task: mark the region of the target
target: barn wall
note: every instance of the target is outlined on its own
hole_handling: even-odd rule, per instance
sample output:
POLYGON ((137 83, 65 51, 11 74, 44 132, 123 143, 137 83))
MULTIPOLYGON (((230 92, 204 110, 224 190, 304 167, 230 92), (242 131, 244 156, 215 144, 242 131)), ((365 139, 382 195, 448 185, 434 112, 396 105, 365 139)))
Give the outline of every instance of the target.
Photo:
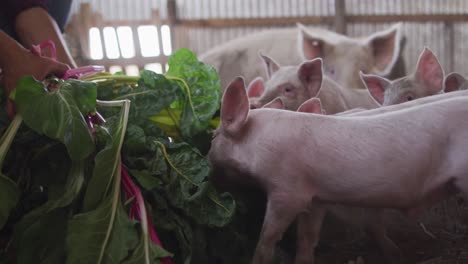
MULTIPOLYGON (((177 0, 177 18, 181 21, 205 19, 267 18, 288 17, 335 16, 335 1, 331 0, 177 0)), ((438 56, 446 72, 456 70, 468 76, 468 66, 465 62, 468 52, 465 43, 468 39, 468 30, 465 30, 467 22, 445 22, 428 20, 421 22, 411 22, 403 24, 403 31, 408 40, 404 54, 408 71, 413 69, 424 46, 431 48, 438 56)), ((434 15, 449 14, 453 15, 468 14, 468 1, 458 0, 447 1, 443 0, 345 0, 347 15, 355 16, 376 15, 434 15)), ((78 13, 81 3, 89 3, 95 11, 99 10, 104 20, 118 20, 135 21, 151 19, 151 10, 158 9, 162 19, 167 18, 167 0, 75 0, 73 4, 72 13, 78 13)), ((175 48, 182 47, 187 47, 200 54, 221 43, 237 37, 282 25, 271 25, 267 26, 258 26, 223 28, 190 28, 178 27, 174 34, 175 48)), ((367 35, 390 26, 393 23, 346 23, 347 34, 354 37, 367 35)), ((333 29, 333 24, 320 24, 324 27, 333 29)))

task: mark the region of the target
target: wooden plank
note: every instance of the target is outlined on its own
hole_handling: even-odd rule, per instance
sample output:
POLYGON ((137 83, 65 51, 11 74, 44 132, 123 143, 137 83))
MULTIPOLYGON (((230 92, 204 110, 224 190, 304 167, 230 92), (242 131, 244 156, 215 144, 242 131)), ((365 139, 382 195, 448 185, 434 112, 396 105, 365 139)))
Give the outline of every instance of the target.
POLYGON ((359 16, 347 16, 347 22, 356 23, 387 23, 406 22, 425 23, 448 22, 468 22, 468 15, 464 14, 432 14, 426 15, 422 14, 414 15, 391 15, 381 15, 359 16))
POLYGON ((177 25, 190 28, 203 28, 207 27, 212 28, 242 27, 257 26, 286 25, 292 25, 298 22, 306 24, 321 23, 331 23, 334 21, 334 17, 304 17, 300 18, 292 17, 286 17, 278 18, 267 17, 263 18, 254 18, 232 19, 214 19, 182 20, 178 21, 177 25))
MULTIPOLYGON (((271 17, 261 18, 224 19, 208 19, 178 20, 176 25, 189 28, 218 28, 241 27, 256 27, 277 25, 284 26, 289 26, 294 25, 298 22, 305 24, 333 24, 335 20, 335 16, 315 16, 311 17, 281 17, 275 18, 271 17)), ((419 15, 352 15, 346 16, 346 22, 351 23, 387 23, 406 22, 423 23, 446 22, 468 22, 468 15, 460 14, 438 14, 424 15, 419 15)))

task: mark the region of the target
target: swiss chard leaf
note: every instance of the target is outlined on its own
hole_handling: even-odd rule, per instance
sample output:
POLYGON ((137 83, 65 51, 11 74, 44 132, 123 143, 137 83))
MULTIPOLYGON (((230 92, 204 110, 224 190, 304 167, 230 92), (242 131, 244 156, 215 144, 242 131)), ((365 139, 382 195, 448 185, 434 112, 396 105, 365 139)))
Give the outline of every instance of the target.
POLYGON ((84 209, 85 213, 74 216, 69 223, 69 230, 67 238, 67 248, 68 256, 67 263, 119 263, 129 256, 129 252, 136 248, 137 234, 138 234, 134 226, 135 222, 130 220, 124 210, 120 200, 121 162, 120 154, 127 125, 129 108, 130 101, 125 100, 118 102, 98 102, 104 106, 122 106, 120 118, 111 131, 113 131, 111 140, 106 148, 96 155, 95 166, 92 177, 89 182, 84 199, 84 209), (84 246, 82 249, 80 245, 84 246))
POLYGON ((46 203, 36 208, 32 211, 23 217, 23 219, 18 223, 19 229, 24 229, 40 219, 40 218, 53 211, 59 208, 63 208, 69 206, 75 199, 79 194, 82 188, 84 180, 84 165, 82 161, 80 161, 72 164, 69 172, 67 177, 67 181, 64 187, 62 187, 63 193, 60 195, 55 194, 49 196, 58 196, 53 199, 49 199, 46 203))
POLYGON ((81 112, 92 108, 92 103, 93 97, 95 104, 96 85, 81 85, 77 90, 75 85, 69 82, 62 83, 56 91, 48 92, 43 83, 38 81, 31 77, 23 77, 19 82, 16 90, 15 101, 18 110, 27 125, 34 130, 51 138, 56 139, 65 144, 72 160, 82 160, 90 155, 94 149, 94 145, 92 137, 81 112))
POLYGON ((208 162, 196 149, 185 143, 168 143, 170 154, 167 153, 163 144, 159 142, 156 142, 167 156, 168 162, 171 168, 170 175, 170 182, 167 194, 174 206, 181 208, 197 222, 203 224, 210 226, 223 226, 230 222, 235 210, 235 201, 231 195, 227 193, 219 194, 210 182, 206 181, 210 171, 210 167, 208 162))
POLYGON ((69 222, 69 228, 67 238, 67 264, 84 263, 120 263, 129 256, 130 252, 137 246, 138 242, 137 223, 129 219, 120 201, 116 205, 113 197, 109 196, 97 209, 83 214, 75 215, 69 222), (111 213, 113 206, 117 206, 114 221, 111 213), (107 232, 110 228, 112 231, 109 237, 107 232))
MULTIPOLYGON (((0 230, 2 229, 9 216, 10 212, 16 205, 19 199, 19 191, 15 182, 9 178, 4 175, 0 172, 0 230)), ((22 121, 20 117, 16 116, 15 117, 2 136, 0 140, 0 171, 2 170, 4 160, 19 127, 22 121)))
POLYGON ((120 91, 114 99, 116 100, 127 99, 132 101, 130 112, 130 121, 135 122, 142 121, 158 114, 162 110, 169 106, 172 102, 181 97, 181 91, 178 85, 174 82, 167 79, 164 75, 155 73, 151 71, 143 70, 139 79, 137 87, 132 89, 124 89, 120 91))
POLYGON ((106 147, 95 156, 95 165, 92 176, 88 184, 84 198, 83 211, 89 211, 95 209, 108 193, 111 188, 111 183, 115 180, 114 176, 120 168, 118 164, 120 161, 120 154, 127 127, 129 106, 131 102, 124 100, 120 116, 117 121, 112 127, 110 130, 112 135, 106 147))
POLYGON ((126 153, 136 155, 140 154, 144 154, 144 152, 146 145, 146 138, 144 130, 139 126, 131 124, 128 127, 127 132, 124 143, 123 150, 126 153))
POLYGON ((201 132, 208 128, 209 122, 220 106, 221 92, 221 87, 218 75, 213 67, 197 60, 196 55, 189 50, 183 48, 174 53, 169 59, 169 69, 166 75, 170 77, 174 77, 180 79, 179 84, 184 90, 185 97, 182 103, 182 114, 180 122, 182 135, 186 138, 190 138, 196 134, 201 132))
MULTIPOLYGON (((145 247, 144 243, 142 239, 140 239, 138 246, 130 257, 121 264, 137 264, 146 263, 145 258, 144 247, 145 247)), ((150 263, 162 263, 157 260, 164 257, 172 256, 172 254, 155 244, 151 242, 149 245, 149 249, 150 263)))
POLYGON ((140 170, 142 171, 136 170, 132 170, 131 173, 142 187, 147 190, 151 190, 161 185, 162 184, 161 179, 152 175, 148 170, 140 170))
POLYGON ((84 82, 72 79, 63 82, 60 89, 68 89, 69 85, 74 97, 76 104, 80 110, 80 112, 84 115, 95 110, 96 106, 97 93, 96 84, 92 82, 84 82))
POLYGON ((18 201, 19 197, 19 191, 15 183, 10 179, 4 175, 0 174, 0 230, 2 229, 8 218, 11 210, 15 207, 18 201))
POLYGON ((38 263, 42 264, 55 263, 63 263, 65 256, 65 236, 67 225, 67 218, 70 211, 66 208, 61 208, 46 214, 37 221, 28 226, 16 227, 15 233, 22 233, 18 238, 17 247, 17 264, 31 264, 38 263))

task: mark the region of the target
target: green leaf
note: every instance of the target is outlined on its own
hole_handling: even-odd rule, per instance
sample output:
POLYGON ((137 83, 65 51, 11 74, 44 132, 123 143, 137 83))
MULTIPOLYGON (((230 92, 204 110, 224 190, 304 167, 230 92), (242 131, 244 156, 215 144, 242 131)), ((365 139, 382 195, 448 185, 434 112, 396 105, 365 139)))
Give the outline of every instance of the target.
POLYGON ((123 107, 122 106, 120 117, 110 130, 112 135, 106 147, 95 156, 95 166, 84 197, 83 210, 85 212, 95 209, 103 200, 110 190, 112 183, 115 179, 114 176, 120 168, 119 164, 120 162, 120 154, 127 126, 130 102, 125 100, 126 101, 122 101, 123 107))
POLYGON ((2 229, 8 218, 11 211, 16 205, 19 199, 19 191, 15 183, 10 179, 2 174, 0 174, 0 230, 2 229))
POLYGON ((143 188, 147 190, 151 190, 161 185, 161 180, 153 175, 147 170, 141 170, 143 171, 135 170, 131 170, 131 175, 136 178, 138 182, 143 188))
MULTIPOLYGON (((138 246, 129 259, 125 260, 122 264, 138 264, 145 263, 145 259, 144 248, 145 247, 143 239, 140 239, 138 246)), ((150 241, 149 246, 150 263, 161 263, 157 260, 164 257, 170 257, 173 255, 172 254, 150 241)))
POLYGON ((10 124, 0 139, 0 230, 2 229, 8 219, 9 215, 13 208, 15 208, 18 202, 19 198, 19 191, 15 182, 1 173, 3 165, 3 163, 12 143, 15 136, 22 122, 22 118, 17 115, 10 124))
POLYGON ((64 192, 60 195, 48 194, 51 196, 58 196, 54 199, 50 199, 44 204, 36 208, 32 211, 23 217, 23 219, 18 224, 19 227, 25 228, 29 226, 35 222, 40 218, 58 208, 63 208, 69 206, 75 199, 81 191, 83 185, 84 179, 84 163, 81 161, 72 164, 69 172, 67 177, 67 181, 64 187, 61 190, 64 192))
POLYGON ((185 98, 182 105, 182 114, 180 123, 182 134, 185 138, 190 138, 196 134, 201 132, 208 128, 209 122, 220 106, 221 94, 221 87, 218 75, 213 67, 198 61, 194 53, 187 49, 183 48, 175 52, 169 59, 169 69, 166 75, 174 78, 178 80, 180 85, 185 93, 185 98))
POLYGON ((128 90, 121 91, 115 99, 121 100, 122 99, 129 99, 132 103, 130 111, 130 119, 134 122, 145 120, 157 114, 162 110, 169 106, 172 102, 181 97, 181 91, 178 85, 174 82, 169 80, 163 75, 155 73, 151 71, 143 70, 140 78, 138 82, 138 87, 128 90))
POLYGON ((95 210, 87 213, 76 215, 69 221, 69 228, 67 236, 67 264, 96 263, 94 264, 105 263, 120 263, 129 256, 130 252, 138 245, 138 231, 137 222, 130 220, 126 213, 120 200, 116 201, 114 197, 110 196, 95 210), (113 216, 113 207, 116 206, 115 216, 113 216), (108 237, 108 230, 112 231, 108 237))
POLYGON ((66 89, 69 85, 73 93, 73 97, 81 113, 84 115, 94 111, 96 107, 97 91, 95 83, 89 82, 85 82, 72 79, 63 82, 60 89, 66 89))
POLYGON ((193 238, 193 230, 191 222, 189 218, 178 210, 174 210, 174 208, 169 207, 164 194, 161 191, 155 192, 151 192, 152 199, 150 199, 151 204, 154 211, 152 215, 154 224, 160 238, 163 243, 164 248, 174 253, 174 263, 197 263, 192 261, 192 247, 195 242, 193 238))
POLYGON ((22 235, 16 236, 18 240, 17 249, 17 264, 34 264, 38 263, 42 264, 57 263, 64 263, 65 253, 65 238, 67 223, 68 209, 64 208, 60 208, 49 213, 38 219, 38 221, 32 223, 28 226, 15 227, 15 233, 22 235))
POLYGON ((146 148, 146 136, 144 131, 141 127, 136 125, 130 124, 128 127, 123 148, 124 152, 127 153, 135 155, 142 154, 145 152, 146 148))
MULTIPOLYGON (((185 143, 173 144, 175 143, 168 143, 168 162, 172 169, 170 173, 171 182, 167 194, 170 201, 177 207, 182 209, 198 223, 210 226, 223 226, 229 223, 235 211, 235 201, 231 195, 227 193, 219 194, 210 182, 206 181, 210 171, 210 167, 208 161, 195 149, 185 143)), ((156 143, 163 148, 162 143, 156 143)))
POLYGON ((87 85, 82 87, 82 89, 74 89, 74 86, 66 82, 61 84, 57 90, 49 93, 43 83, 37 81, 31 77, 23 77, 19 82, 16 91, 15 102, 18 110, 27 125, 34 130, 51 138, 56 139, 65 144, 72 160, 82 160, 90 155, 94 149, 94 145, 92 137, 81 112, 83 110, 91 108, 92 95, 96 93, 88 90, 96 90, 95 86, 87 85))

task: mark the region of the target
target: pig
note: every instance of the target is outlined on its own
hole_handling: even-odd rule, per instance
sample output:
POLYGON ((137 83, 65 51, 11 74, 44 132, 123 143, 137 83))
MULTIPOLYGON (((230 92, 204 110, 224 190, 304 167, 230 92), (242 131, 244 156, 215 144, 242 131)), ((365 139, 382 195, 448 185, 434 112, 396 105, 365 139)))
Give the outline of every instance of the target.
MULTIPOLYGON (((325 206, 326 210, 335 216, 356 226, 361 226, 365 227, 370 236, 373 237, 379 246, 386 260, 390 263, 400 263, 402 255, 399 248, 387 235, 387 228, 384 219, 385 216, 383 210, 375 209, 363 208, 344 206, 335 204, 325 206)), ((297 108, 297 112, 320 114, 326 114, 322 107, 320 99, 316 98, 311 98, 297 108)), ((279 97, 278 97, 273 100, 262 107, 263 108, 285 109, 283 100, 279 97)), ((337 114, 337 115, 354 113, 354 112, 366 110, 364 109, 358 108, 351 110, 337 114)))
POLYGON ((221 113, 221 125, 214 133, 208 157, 215 177, 217 172, 222 171, 229 175, 237 175, 230 180, 241 182, 247 180, 255 183, 265 191, 267 196, 267 207, 262 228, 253 259, 253 263, 269 263, 276 243, 280 240, 286 228, 297 218, 298 241, 295 263, 313 263, 313 250, 317 243, 325 211, 324 204, 331 203, 373 208, 394 208, 410 214, 425 208, 458 190, 468 199, 468 162, 468 141, 465 136, 468 132, 467 107, 468 97, 464 96, 443 100, 377 115, 357 117, 328 116, 271 109, 258 109, 249 111, 249 103, 243 79, 238 77, 227 88, 222 98, 221 113))
POLYGON ((284 103, 285 109, 294 111, 303 103, 308 99, 312 97, 317 97, 321 100, 324 110, 329 114, 333 114, 360 107, 360 108, 371 109, 379 106, 372 98, 367 90, 359 89, 347 89, 343 87, 323 74, 323 61, 319 58, 304 62, 297 66, 281 66, 273 59, 259 52, 259 56, 264 63, 268 80, 265 83, 261 77, 254 79, 248 86, 248 94, 250 101, 251 108, 259 108, 271 101, 276 97, 280 97, 284 103))
POLYGON ((444 72, 436 56, 429 48, 425 47, 418 60, 415 72, 407 76, 391 81, 385 78, 376 75, 360 73, 360 77, 374 99, 381 105, 391 105, 413 100, 422 97, 438 94, 443 92, 444 82, 444 72))
POLYGON ((377 108, 364 111, 359 111, 359 109, 354 110, 354 109, 347 112, 340 113, 337 115, 344 115, 349 117, 358 116, 367 116, 378 115, 384 113, 401 110, 403 109, 435 102, 441 100, 445 100, 453 98, 468 96, 468 91, 463 90, 461 91, 455 91, 448 93, 437 94, 429 97, 422 97, 418 99, 405 102, 404 103, 377 108))
POLYGON ((460 90, 467 90, 468 88, 468 83, 465 77, 464 77, 460 74, 456 72, 452 72, 445 77, 444 82, 444 92, 450 92, 460 90))
POLYGON ((401 24, 396 24, 387 29, 362 38, 352 38, 327 30, 316 27, 308 27, 298 24, 297 27, 262 31, 240 37, 217 46, 199 56, 200 61, 213 65, 218 72, 223 89, 237 76, 243 76, 250 83, 256 76, 266 77, 261 65, 257 61, 257 54, 259 50, 263 50, 274 57, 283 65, 297 65, 304 61, 320 57, 324 59, 327 74, 345 87, 364 88, 358 76, 359 70, 365 73, 373 73, 386 76, 392 70, 398 57, 401 52, 400 45, 402 33, 401 24))

